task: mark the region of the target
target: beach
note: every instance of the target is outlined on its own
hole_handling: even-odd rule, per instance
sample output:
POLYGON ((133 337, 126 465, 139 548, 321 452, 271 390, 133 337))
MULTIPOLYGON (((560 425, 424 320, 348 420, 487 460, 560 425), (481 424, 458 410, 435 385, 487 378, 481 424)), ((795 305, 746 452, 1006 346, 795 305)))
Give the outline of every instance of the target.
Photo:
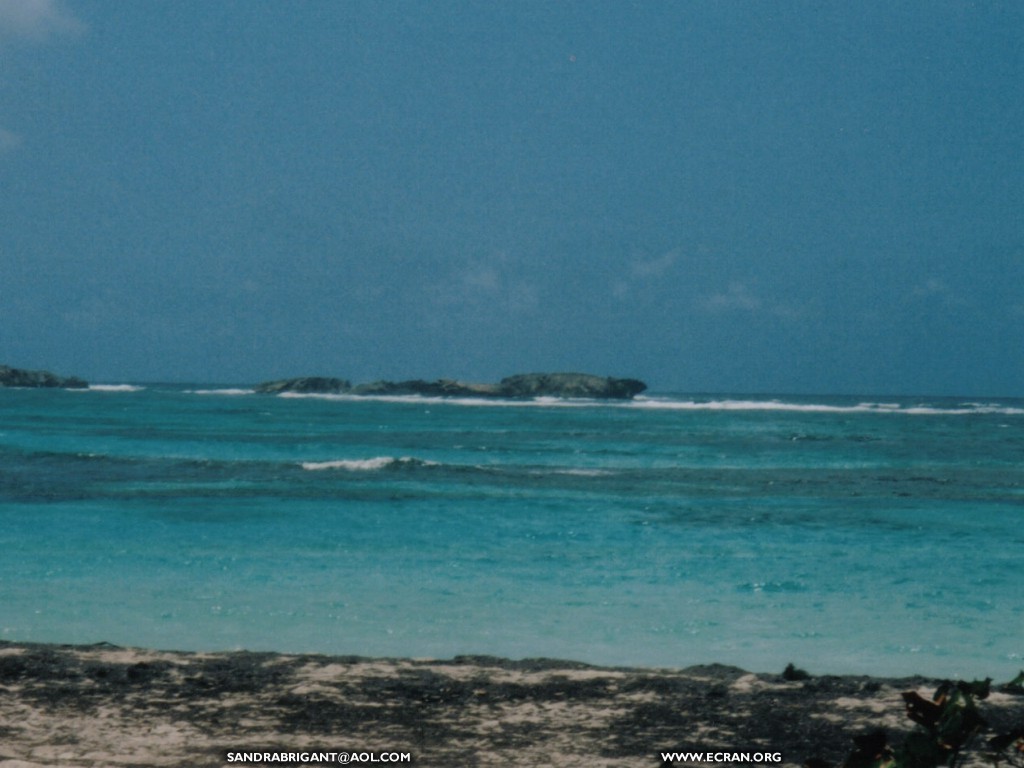
MULTIPOLYGON (((766 754, 786 765, 802 765, 810 759, 836 764, 850 752, 854 736, 883 728, 895 744, 914 726, 905 716, 901 692, 914 689, 929 699, 937 683, 921 677, 894 679, 848 676, 817 676, 795 679, 714 665, 675 670, 603 667, 545 659, 515 661, 489 657, 419 660, 239 652, 187 653, 122 648, 106 644, 87 646, 2 643, 0 657, 0 768, 135 766, 209 766, 267 764, 240 761, 239 753, 269 755, 304 753, 325 762, 340 762, 327 756, 344 752, 368 758, 406 755, 414 766, 601 766, 620 768, 690 763, 661 761, 661 753, 686 751, 766 754)), ((995 692, 983 703, 990 724, 1006 726, 1024 721, 1024 697, 995 692)))

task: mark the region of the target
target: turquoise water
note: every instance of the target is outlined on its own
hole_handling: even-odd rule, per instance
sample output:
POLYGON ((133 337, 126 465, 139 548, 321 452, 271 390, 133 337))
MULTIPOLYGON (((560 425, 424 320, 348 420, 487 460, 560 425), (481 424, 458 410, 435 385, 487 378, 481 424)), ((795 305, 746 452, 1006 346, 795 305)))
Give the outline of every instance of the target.
POLYGON ((813 672, 1013 677, 1024 664, 1024 401, 1006 400, 978 403, 920 398, 761 398, 654 396, 631 403, 442 401, 411 398, 272 397, 236 390, 150 385, 77 391, 0 390, 0 639, 72 643, 98 642, 193 650, 236 649, 437 657, 476 653, 516 657, 552 656, 596 663, 677 667, 719 661, 758 671, 780 671, 790 660, 813 672))

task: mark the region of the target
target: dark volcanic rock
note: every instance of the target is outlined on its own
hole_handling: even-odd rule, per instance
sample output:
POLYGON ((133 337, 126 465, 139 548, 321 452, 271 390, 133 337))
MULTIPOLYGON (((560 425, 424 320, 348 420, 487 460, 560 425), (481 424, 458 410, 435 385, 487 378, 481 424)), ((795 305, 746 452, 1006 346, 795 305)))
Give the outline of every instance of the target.
POLYGON ((499 384, 480 384, 447 379, 432 381, 419 380, 391 381, 378 381, 352 386, 349 381, 342 379, 313 377, 289 379, 262 383, 254 387, 258 393, 277 394, 288 392, 303 393, 401 396, 414 395, 429 397, 473 397, 518 398, 541 397, 615 399, 630 399, 647 388, 643 382, 633 379, 621 379, 576 373, 541 373, 516 375, 503 379, 499 384))
POLYGON ((353 388, 353 394, 366 395, 417 395, 435 397, 498 396, 497 388, 492 385, 468 383, 449 379, 441 379, 436 381, 410 380, 398 382, 380 381, 359 385, 353 388))
POLYGON ((499 385, 499 391, 502 397, 534 397, 541 396, 575 398, 628 399, 646 390, 646 385, 637 379, 621 379, 576 373, 559 373, 545 374, 521 374, 503 379, 499 385))
POLYGON ((256 386, 255 391, 259 393, 272 394, 279 394, 287 392, 310 394, 344 394, 349 393, 352 387, 351 383, 344 379, 320 377, 304 377, 298 378, 265 382, 256 386))
POLYGON ((0 364, 0 387, 58 388, 83 389, 88 387, 88 382, 76 377, 61 377, 47 371, 28 370, 13 368, 0 364))

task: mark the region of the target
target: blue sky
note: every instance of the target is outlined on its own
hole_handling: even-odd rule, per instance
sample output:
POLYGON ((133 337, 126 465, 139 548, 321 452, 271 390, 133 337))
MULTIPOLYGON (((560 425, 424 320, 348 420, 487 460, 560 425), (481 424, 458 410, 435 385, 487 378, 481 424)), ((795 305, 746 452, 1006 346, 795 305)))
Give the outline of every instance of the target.
POLYGON ((0 364, 46 368, 99 381, 166 380, 242 383, 289 375, 335 375, 358 379, 449 376, 486 381, 524 370, 580 370, 644 378, 658 391, 1024 395, 1024 5, 1016 2, 372 2, 0 0, 0 364))

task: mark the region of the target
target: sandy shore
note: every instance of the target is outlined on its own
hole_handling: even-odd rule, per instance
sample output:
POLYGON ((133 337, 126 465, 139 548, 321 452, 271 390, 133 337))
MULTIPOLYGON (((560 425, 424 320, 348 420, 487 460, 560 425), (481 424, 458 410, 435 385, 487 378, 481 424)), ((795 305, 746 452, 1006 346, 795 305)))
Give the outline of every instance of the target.
MULTIPOLYGON (((801 765, 811 757, 837 764, 850 751, 852 736, 883 727, 896 742, 914 726, 905 716, 900 692, 915 689, 930 698, 937 682, 920 678, 816 677, 791 682, 780 675, 751 674, 732 667, 708 666, 674 670, 604 668, 551 660, 512 661, 487 657, 461 657, 446 661, 249 653, 197 654, 125 649, 107 645, 71 646, 0 643, 0 768, 32 768, 36 766, 226 766, 229 751, 409 752, 415 766, 525 766, 646 767, 662 765, 661 751, 779 752, 786 765, 801 765)), ((986 715, 1003 723, 1024 722, 1024 697, 996 693, 985 703, 986 715)))

